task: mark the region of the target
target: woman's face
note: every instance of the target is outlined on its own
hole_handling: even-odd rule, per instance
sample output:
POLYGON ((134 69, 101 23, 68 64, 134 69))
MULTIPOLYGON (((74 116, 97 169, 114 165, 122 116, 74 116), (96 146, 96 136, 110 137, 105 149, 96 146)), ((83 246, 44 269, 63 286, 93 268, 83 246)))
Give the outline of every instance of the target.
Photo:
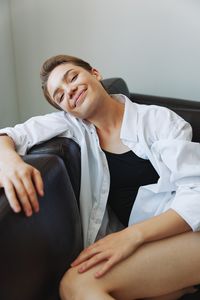
POLYGON ((104 89, 100 83, 101 77, 100 73, 96 69, 92 69, 90 72, 81 67, 69 63, 58 65, 52 72, 51 72, 47 82, 47 89, 50 96, 53 102, 60 106, 63 110, 73 115, 82 119, 88 119, 92 111, 94 110, 96 101, 98 101, 99 97, 103 93, 104 89))

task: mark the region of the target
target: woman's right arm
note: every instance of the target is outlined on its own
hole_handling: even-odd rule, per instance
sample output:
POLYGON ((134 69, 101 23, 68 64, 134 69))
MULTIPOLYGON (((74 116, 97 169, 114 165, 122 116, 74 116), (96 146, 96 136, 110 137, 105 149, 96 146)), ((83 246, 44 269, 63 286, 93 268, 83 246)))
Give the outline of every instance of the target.
POLYGON ((22 208, 27 216, 31 216, 33 212, 39 212, 39 205, 37 195, 43 196, 44 193, 43 188, 43 183, 42 178, 40 173, 37 169, 30 165, 24 162, 15 150, 15 145, 13 141, 9 136, 5 135, 0 135, 0 187, 4 188, 6 196, 14 212, 20 212, 22 208))

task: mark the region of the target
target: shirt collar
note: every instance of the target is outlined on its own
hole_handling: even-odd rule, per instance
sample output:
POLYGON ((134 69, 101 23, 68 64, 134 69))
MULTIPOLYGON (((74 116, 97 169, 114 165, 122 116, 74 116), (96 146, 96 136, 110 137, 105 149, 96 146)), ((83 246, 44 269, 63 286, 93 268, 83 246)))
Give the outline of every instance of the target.
POLYGON ((121 139, 124 140, 133 142, 137 142, 138 139, 137 136, 138 129, 137 131, 138 123, 138 111, 137 104, 132 102, 127 96, 120 94, 116 95, 114 95, 120 102, 125 103, 125 107, 124 112, 121 129, 120 136, 121 139))

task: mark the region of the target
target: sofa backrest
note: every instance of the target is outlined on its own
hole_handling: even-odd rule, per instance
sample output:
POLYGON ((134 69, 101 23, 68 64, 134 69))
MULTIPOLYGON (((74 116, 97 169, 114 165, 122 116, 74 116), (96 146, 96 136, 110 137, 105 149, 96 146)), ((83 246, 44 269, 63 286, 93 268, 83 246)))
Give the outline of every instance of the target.
POLYGON ((110 78, 103 80, 103 84, 105 88, 110 94, 119 93, 125 94, 127 96, 134 102, 141 104, 153 105, 157 105, 167 107, 175 112, 188 122, 190 123, 193 129, 193 142, 200 142, 200 102, 193 101, 173 98, 159 96, 155 96, 142 94, 138 94, 131 91, 130 92, 125 81, 121 78, 110 78))

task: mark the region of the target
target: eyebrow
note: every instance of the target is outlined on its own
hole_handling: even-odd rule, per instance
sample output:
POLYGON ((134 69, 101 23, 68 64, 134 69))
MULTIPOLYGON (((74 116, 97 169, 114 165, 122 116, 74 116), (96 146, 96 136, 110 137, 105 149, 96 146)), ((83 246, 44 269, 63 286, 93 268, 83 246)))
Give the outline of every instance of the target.
MULTIPOLYGON (((63 75, 61 80, 64 81, 64 80, 73 69, 70 69, 66 71, 63 75)), ((58 87, 54 92, 53 95, 53 100, 54 98, 57 93, 59 89, 58 87)))

